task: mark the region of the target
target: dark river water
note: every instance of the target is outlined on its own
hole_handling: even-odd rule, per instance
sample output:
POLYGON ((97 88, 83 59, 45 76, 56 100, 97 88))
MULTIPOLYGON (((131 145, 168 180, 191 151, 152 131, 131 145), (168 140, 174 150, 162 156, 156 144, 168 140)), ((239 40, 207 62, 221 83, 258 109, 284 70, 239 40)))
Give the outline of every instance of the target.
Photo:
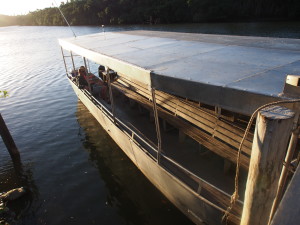
MULTIPOLYGON (((175 225, 192 224, 189 220, 174 207, 142 174, 129 160, 103 130, 94 118, 77 98, 64 76, 65 72, 60 50, 57 39, 72 36, 70 29, 66 27, 0 27, 0 89, 9 91, 9 97, 0 99, 0 111, 5 120, 20 151, 22 163, 21 167, 14 167, 9 155, 1 139, 0 142, 0 192, 21 186, 27 188, 28 194, 9 206, 16 214, 16 224, 47 224, 51 225, 66 224, 103 224, 166 225, 170 224, 175 225)), ((136 29, 145 29, 189 32, 277 37, 300 38, 300 23, 249 23, 211 24, 188 24, 161 26, 138 26, 106 27, 105 31, 112 31, 136 29)), ((76 34, 80 35, 101 32, 101 27, 84 27, 73 27, 76 34)))

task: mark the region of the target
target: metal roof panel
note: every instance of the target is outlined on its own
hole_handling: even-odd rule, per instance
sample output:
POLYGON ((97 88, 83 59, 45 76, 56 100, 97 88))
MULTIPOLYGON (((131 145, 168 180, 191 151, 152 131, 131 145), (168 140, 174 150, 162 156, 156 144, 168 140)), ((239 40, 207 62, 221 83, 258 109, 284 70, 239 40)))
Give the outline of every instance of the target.
POLYGON ((139 81, 150 87, 151 86, 160 90, 197 101, 201 101, 208 104, 214 104, 238 112, 249 114, 257 107, 264 103, 278 99, 284 85, 286 74, 300 74, 300 40, 279 38, 248 37, 221 35, 195 34, 148 31, 129 31, 117 33, 102 33, 67 39, 60 40, 60 44, 65 48, 81 54, 88 58, 92 59, 98 63, 110 66, 114 70, 139 81), (245 105, 237 105, 229 102, 232 97, 237 102, 245 105), (254 106, 244 106, 251 103, 254 106), (233 92, 239 96, 234 97, 233 92))

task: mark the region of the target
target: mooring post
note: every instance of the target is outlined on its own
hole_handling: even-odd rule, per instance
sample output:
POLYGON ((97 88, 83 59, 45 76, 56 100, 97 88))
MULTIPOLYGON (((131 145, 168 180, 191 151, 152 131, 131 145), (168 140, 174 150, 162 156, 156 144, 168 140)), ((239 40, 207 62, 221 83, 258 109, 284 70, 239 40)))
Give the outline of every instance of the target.
POLYGON ((2 117, 1 112, 0 114, 0 133, 5 145, 6 145, 7 148, 11 157, 13 160, 18 159, 20 159, 20 155, 18 150, 12 137, 5 123, 5 122, 2 117))
POLYGON ((286 108, 279 106, 272 106, 262 110, 258 113, 255 130, 250 163, 245 195, 244 205, 241 220, 241 224, 246 225, 264 225, 268 223, 273 202, 276 195, 279 179, 287 147, 293 124, 294 112, 286 108))

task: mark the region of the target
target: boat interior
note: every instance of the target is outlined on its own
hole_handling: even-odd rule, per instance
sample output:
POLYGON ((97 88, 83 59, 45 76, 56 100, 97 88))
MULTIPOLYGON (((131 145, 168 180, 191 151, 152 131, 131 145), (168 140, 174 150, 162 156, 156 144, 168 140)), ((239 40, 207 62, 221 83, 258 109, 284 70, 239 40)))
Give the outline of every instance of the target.
MULTIPOLYGON (((109 125, 122 131, 121 135, 129 140, 159 166, 160 171, 165 170, 174 182, 193 196, 189 203, 196 202, 202 204, 206 212, 211 209, 211 215, 226 215, 228 224, 240 224, 255 127, 255 119, 249 128, 250 115, 259 107, 269 103, 291 98, 300 91, 295 87, 300 78, 296 77, 296 84, 288 83, 286 74, 296 74, 299 57, 290 47, 300 46, 295 40, 275 40, 270 44, 270 38, 238 37, 197 34, 187 34, 168 32, 129 31, 121 33, 98 34, 88 35, 81 38, 72 38, 59 40, 67 74, 75 91, 85 102, 97 118, 99 110, 111 121, 109 125), (83 80, 79 70, 75 66, 79 60, 72 58, 79 55, 81 63, 87 69, 83 80), (68 72, 66 62, 68 58, 74 69, 68 72), (96 64, 91 73, 89 59, 96 64), (64 49, 71 55, 64 55, 64 49)), ((300 160, 299 145, 294 144, 291 158, 300 160)), ((183 210, 189 210, 188 206, 180 203, 184 196, 174 200, 183 210)), ((299 141, 298 134, 292 139, 289 135, 290 143, 299 141)), ((255 144, 260 144, 260 137, 256 136, 258 140, 255 144)), ((284 191, 284 181, 280 191, 284 191)), ((291 108, 296 107, 295 103, 291 108)), ((99 116, 98 121, 102 121, 99 116)))
MULTIPOLYGON (((89 95, 94 104, 100 104, 102 108, 111 114, 117 121, 118 126, 131 136, 152 159, 158 161, 161 166, 191 189, 197 194, 205 198, 225 211, 230 203, 230 198, 235 189, 235 171, 238 147, 244 133, 249 117, 247 116, 223 110, 217 107, 188 100, 156 90, 153 92, 136 81, 129 80, 121 74, 105 79, 107 73, 103 70, 101 76, 90 75, 89 81, 92 81, 90 86, 80 87, 82 91, 89 95), (153 94, 155 95, 159 132, 155 120, 155 111, 153 107, 153 94), (105 96, 97 90, 97 85, 107 88, 105 96), (157 149, 160 144, 160 155, 157 149)), ((241 168, 239 176, 239 198, 232 211, 236 218, 231 221, 237 223, 241 214, 245 188, 254 128, 252 128, 242 149, 241 161, 241 168)), ((69 78, 77 85, 76 79, 69 72, 69 78)))

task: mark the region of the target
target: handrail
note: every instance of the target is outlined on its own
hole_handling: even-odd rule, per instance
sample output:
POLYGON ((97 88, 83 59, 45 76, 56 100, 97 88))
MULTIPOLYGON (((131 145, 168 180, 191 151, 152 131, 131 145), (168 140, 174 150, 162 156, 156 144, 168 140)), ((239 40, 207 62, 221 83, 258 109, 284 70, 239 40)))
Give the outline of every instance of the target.
MULTIPOLYGON (((217 192, 219 192, 224 195, 230 199, 230 195, 222 190, 216 187, 198 176, 181 165, 177 162, 160 152, 160 156, 162 156, 164 160, 165 159, 183 172, 185 173, 185 175, 193 179, 199 185, 203 184, 203 183, 214 188, 217 192)), ((158 150, 148 143, 144 138, 139 135, 119 119, 120 118, 115 117, 116 125, 115 123, 116 126, 120 125, 127 129, 131 134, 131 136, 128 132, 128 137, 136 143, 140 145, 141 143, 136 139, 138 139, 144 144, 151 148, 154 152, 158 153, 158 150)), ((109 111, 106 106, 93 96, 92 97, 91 93, 84 89, 80 89, 87 97, 91 99, 98 108, 113 122, 112 117, 112 112, 109 111)), ((210 205, 219 210, 223 212, 227 210, 211 202, 202 196, 194 190, 186 183, 181 179, 179 180, 182 182, 194 191, 201 199, 205 199, 210 205)), ((151 153, 145 149, 141 148, 144 152, 150 156, 153 160, 157 161, 157 159, 151 155, 151 153)), ((172 173, 164 164, 162 161, 159 165, 170 173, 172 173)), ((238 199, 238 203, 243 204, 243 202, 239 200, 238 199)), ((77 86, 75 82, 73 80, 73 83, 77 86)), ((174 173, 172 174, 176 176, 174 173)))
MULTIPOLYGON (((203 179, 198 176, 181 165, 172 159, 165 155, 166 154, 161 153, 161 156, 163 156, 163 158, 167 160, 176 166, 184 172, 189 176, 191 175, 193 178, 198 184, 203 183, 207 184, 214 187, 214 189, 225 195, 230 199, 231 195, 230 195, 224 191, 213 185, 203 179)), ((237 201, 242 204, 244 203, 240 200, 237 201)))
MULTIPOLYGON (((139 139, 145 144, 149 147, 156 152, 157 152, 157 150, 145 140, 139 135, 124 123, 118 118, 116 116, 115 121, 117 122, 131 132, 131 136, 135 137, 135 135, 139 139)), ((91 98, 94 102, 95 103, 97 103, 97 105, 101 106, 100 110, 103 111, 104 111, 110 116, 109 119, 112 119, 112 114, 100 101, 90 94, 87 90, 83 89, 82 91, 84 92, 87 97, 91 98)), ((132 138, 133 140, 135 139, 133 138, 132 138)))

